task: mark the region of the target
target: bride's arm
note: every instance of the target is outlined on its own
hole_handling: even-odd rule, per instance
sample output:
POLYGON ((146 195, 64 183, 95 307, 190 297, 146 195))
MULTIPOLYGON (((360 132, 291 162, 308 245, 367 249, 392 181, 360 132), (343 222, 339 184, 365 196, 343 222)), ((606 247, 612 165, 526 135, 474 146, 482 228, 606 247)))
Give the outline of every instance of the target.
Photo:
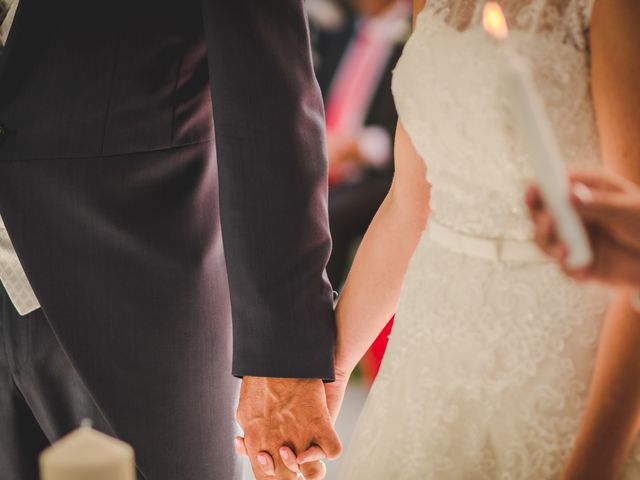
MULTIPOLYGON (((566 468, 565 479, 613 479, 619 475, 628 452, 638 432, 640 409, 640 315, 631 309, 629 300, 630 292, 626 289, 618 289, 614 300, 609 309, 602 332, 594 375, 576 444, 566 468)), ((592 69, 593 93, 605 162, 606 166, 640 184, 640 77, 640 56, 637 49, 640 44, 640 3, 636 0, 596 0, 591 27, 592 69)))
POLYGON ((395 312, 402 281, 410 259, 425 227, 428 213, 429 186, 427 182, 424 162, 415 150, 400 121, 397 128, 394 151, 395 173, 391 188, 369 227, 359 248, 336 309, 337 326, 336 361, 337 373, 348 375, 395 312))
MULTIPOLYGON (((426 179, 426 168, 400 121, 397 126, 394 147, 395 171, 391 188, 371 223, 358 250, 336 309, 337 334, 336 355, 336 375, 348 378, 351 371, 395 312, 402 282, 410 258, 425 227, 428 213, 429 186, 426 179)), ((413 0, 413 23, 424 6, 427 0, 413 0)))

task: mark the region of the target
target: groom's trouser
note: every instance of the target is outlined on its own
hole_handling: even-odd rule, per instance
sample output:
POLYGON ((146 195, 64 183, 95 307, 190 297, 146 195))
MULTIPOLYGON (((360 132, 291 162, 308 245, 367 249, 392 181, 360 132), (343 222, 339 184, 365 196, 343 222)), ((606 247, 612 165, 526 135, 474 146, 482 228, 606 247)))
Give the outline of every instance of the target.
POLYGON ((57 339, 41 309, 24 316, 19 316, 0 283, 0 480, 36 480, 38 476, 37 455, 51 443, 78 426, 83 417, 92 419, 96 428, 109 432, 107 425, 57 339))

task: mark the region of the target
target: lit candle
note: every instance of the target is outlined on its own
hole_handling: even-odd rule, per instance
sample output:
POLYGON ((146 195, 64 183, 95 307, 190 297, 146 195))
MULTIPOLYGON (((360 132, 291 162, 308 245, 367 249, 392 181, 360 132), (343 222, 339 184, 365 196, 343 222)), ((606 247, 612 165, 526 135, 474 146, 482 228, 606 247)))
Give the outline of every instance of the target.
POLYGON ((89 422, 85 421, 80 428, 72 432, 45 450, 40 456, 40 466, 41 480, 136 480, 134 453, 133 448, 126 443, 94 430, 89 422))
POLYGON ((546 205, 550 210, 556 223, 558 235, 568 248, 567 266, 574 269, 585 267, 592 262, 592 254, 585 228, 569 200, 569 184, 565 175, 561 153, 555 136, 545 112, 542 100, 536 88, 528 66, 508 47, 508 27, 502 10, 497 2, 489 2, 484 5, 483 22, 485 29, 501 46, 500 52, 504 55, 505 63, 502 85, 506 97, 512 109, 520 133, 539 184, 542 195, 546 205))

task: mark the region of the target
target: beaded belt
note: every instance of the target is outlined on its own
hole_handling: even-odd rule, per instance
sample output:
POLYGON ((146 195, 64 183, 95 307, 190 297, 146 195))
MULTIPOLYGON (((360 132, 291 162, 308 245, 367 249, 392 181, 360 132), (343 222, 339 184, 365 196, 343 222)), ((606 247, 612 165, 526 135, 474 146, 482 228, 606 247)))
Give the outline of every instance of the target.
POLYGON ((427 234, 431 240, 446 248, 455 252, 489 260, 498 261, 535 263, 545 263, 551 261, 538 248, 533 241, 508 239, 492 238, 477 236, 461 233, 430 219, 427 229, 427 234))

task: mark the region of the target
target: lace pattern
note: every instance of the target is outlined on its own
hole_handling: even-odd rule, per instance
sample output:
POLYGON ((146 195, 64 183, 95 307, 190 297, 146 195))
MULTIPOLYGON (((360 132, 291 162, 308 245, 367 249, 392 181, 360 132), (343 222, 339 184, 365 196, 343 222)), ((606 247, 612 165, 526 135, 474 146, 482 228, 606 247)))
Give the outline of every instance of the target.
MULTIPOLYGON (((454 253, 425 237, 419 246, 406 278, 400 307, 385 359, 370 395, 350 446, 341 478, 351 480, 458 480, 557 480, 573 445, 593 370, 600 329, 610 297, 609 290, 597 285, 581 287, 565 279, 553 263, 541 264, 498 263, 454 253)), ((637 449, 626 465, 623 480, 640 479, 637 449)))
MULTIPOLYGON (((533 177, 526 155, 513 126, 514 121, 502 93, 498 72, 503 68, 493 42, 478 23, 461 32, 451 26, 448 19, 449 12, 441 0, 429 3, 417 20, 416 30, 410 39, 395 70, 393 88, 400 117, 418 151, 425 159, 432 188, 431 202, 435 218, 440 222, 462 232, 486 236, 522 239, 531 239, 530 224, 525 213, 522 198, 523 187, 533 177)), ((516 11, 518 17, 554 18, 574 31, 571 36, 540 32, 532 33, 517 28, 512 30, 509 40, 516 51, 530 64, 566 161, 571 166, 597 166, 600 162, 599 140, 592 105, 584 7, 567 22, 568 16, 533 12, 534 2, 516 11)))

